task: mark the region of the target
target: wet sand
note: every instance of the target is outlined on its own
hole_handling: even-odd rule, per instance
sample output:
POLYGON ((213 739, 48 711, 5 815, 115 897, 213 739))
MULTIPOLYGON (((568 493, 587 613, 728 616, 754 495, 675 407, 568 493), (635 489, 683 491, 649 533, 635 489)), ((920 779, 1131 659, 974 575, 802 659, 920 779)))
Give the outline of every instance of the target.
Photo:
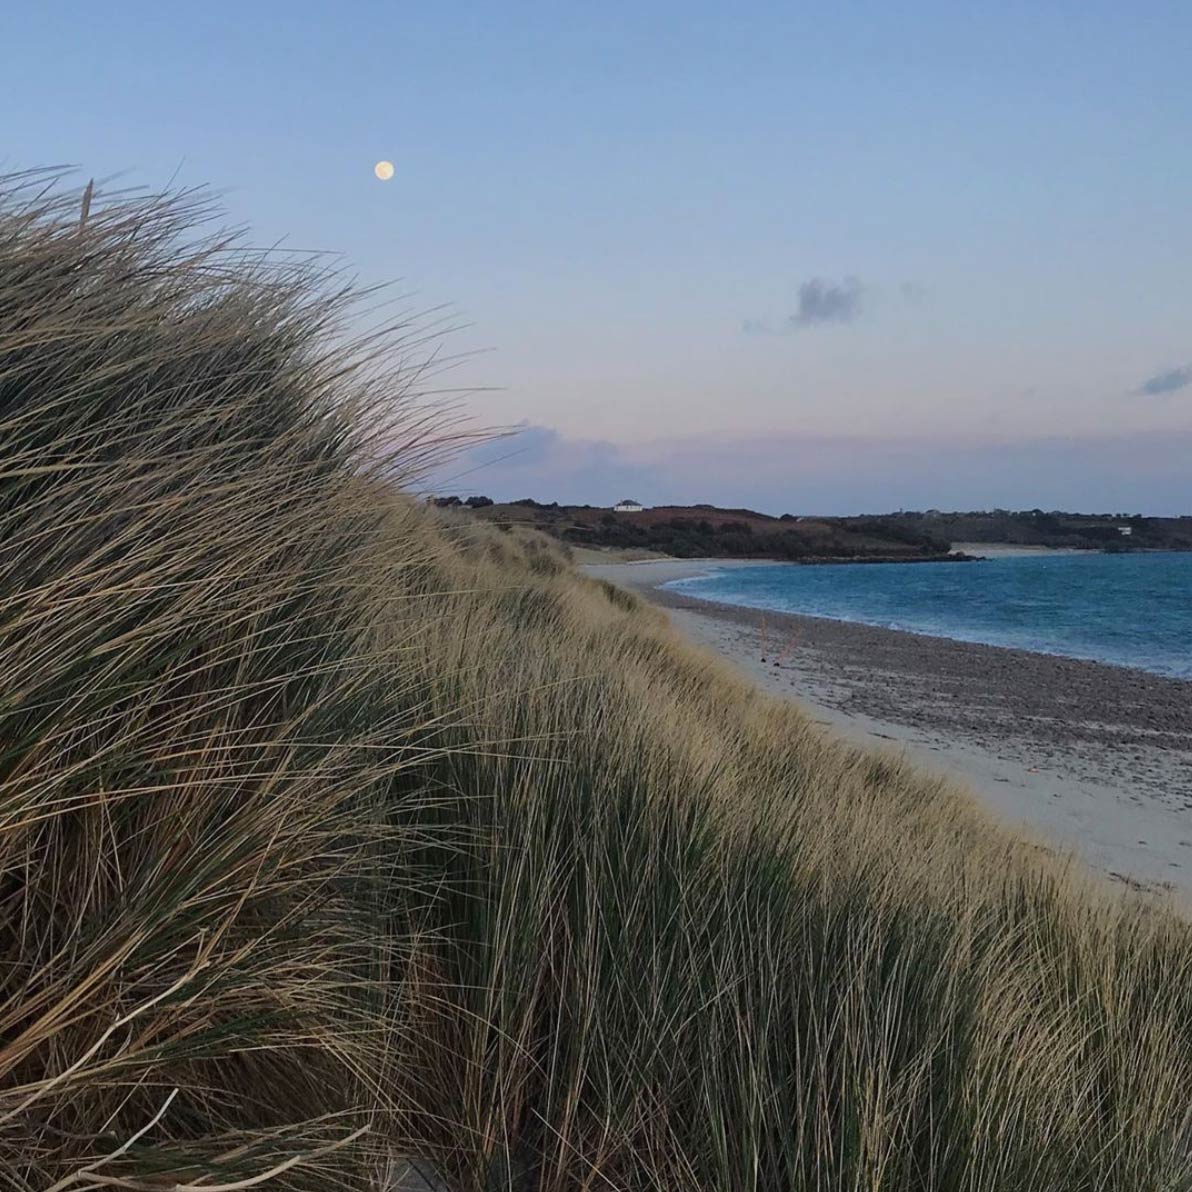
POLYGON ((1192 683, 1135 670, 814 617, 749 609, 694 599, 658 585, 736 564, 731 561, 662 560, 638 563, 590 564, 584 570, 635 590, 666 608, 675 626, 695 642, 722 654, 769 692, 798 700, 818 722, 852 739, 903 751, 921 766, 945 772, 968 787, 994 812, 1060 851, 1072 851, 1119 882, 1173 894, 1192 908, 1192 683))

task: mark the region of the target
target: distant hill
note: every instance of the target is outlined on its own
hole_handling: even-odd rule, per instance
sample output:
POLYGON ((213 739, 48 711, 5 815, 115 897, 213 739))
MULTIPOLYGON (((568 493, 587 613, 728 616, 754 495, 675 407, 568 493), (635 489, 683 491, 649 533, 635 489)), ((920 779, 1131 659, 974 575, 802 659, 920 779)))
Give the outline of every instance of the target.
POLYGON ((487 498, 472 498, 468 506, 454 498, 440 498, 436 503, 470 509, 474 516, 501 525, 529 525, 575 546, 648 550, 680 557, 762 558, 809 562, 935 560, 964 557, 950 555, 947 539, 929 531, 862 519, 850 525, 842 519, 775 517, 746 509, 724 509, 708 505, 655 507, 636 512, 616 512, 606 507, 556 505, 526 500, 503 504, 484 503, 487 498))
POLYGON ((659 506, 635 512, 616 512, 608 507, 549 504, 528 500, 494 504, 486 497, 436 498, 438 505, 458 507, 497 525, 527 524, 575 546, 645 550, 681 557, 765 558, 807 562, 940 560, 972 557, 953 551, 953 544, 1007 544, 1116 552, 1158 550, 1192 550, 1192 517, 1156 518, 1127 515, 1002 510, 966 512, 916 511, 849 517, 777 517, 742 508, 725 509, 711 505, 659 506))
POLYGON ((1114 552, 1156 550, 1192 550, 1192 517, 1168 518, 1121 514, 1083 514, 1035 509, 1024 511, 999 510, 966 512, 908 511, 871 517, 832 519, 845 526, 880 526, 912 533, 924 533, 954 543, 1000 543, 1058 548, 1096 549, 1114 552))

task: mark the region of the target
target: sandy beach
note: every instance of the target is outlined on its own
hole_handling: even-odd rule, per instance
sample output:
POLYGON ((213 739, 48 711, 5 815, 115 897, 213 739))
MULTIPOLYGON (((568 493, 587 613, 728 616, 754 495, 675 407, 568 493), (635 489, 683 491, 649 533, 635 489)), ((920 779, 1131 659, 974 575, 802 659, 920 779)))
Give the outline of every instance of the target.
POLYGON ((997 815, 1059 851, 1072 852, 1117 881, 1157 892, 1167 892, 1192 907, 1192 683, 1113 666, 812 617, 699 601, 659 586, 670 581, 742 564, 727 560, 587 563, 586 573, 629 587, 666 608, 673 624, 692 640, 719 653, 771 693, 798 700, 820 724, 851 739, 898 750, 922 766, 943 772, 969 788, 997 815))

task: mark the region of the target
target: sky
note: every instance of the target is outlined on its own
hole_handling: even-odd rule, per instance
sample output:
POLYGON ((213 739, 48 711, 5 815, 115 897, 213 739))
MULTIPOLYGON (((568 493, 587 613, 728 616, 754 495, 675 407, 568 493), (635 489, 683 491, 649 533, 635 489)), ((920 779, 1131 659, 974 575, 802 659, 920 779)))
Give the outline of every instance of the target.
POLYGON ((7 169, 63 163, 134 186, 209 184, 255 242, 338 253, 364 284, 394 282, 420 308, 446 308, 459 326, 443 349, 465 357, 449 376, 476 425, 520 430, 475 450, 433 481, 445 491, 604 504, 629 495, 652 504, 702 501, 781 512, 856 512, 903 508, 1039 507, 1150 513, 1192 512, 1192 85, 1192 6, 1173 0, 975 3, 867 0, 826 4, 674 2, 536 3, 142 3, 8 5, 0 19, 0 102, 6 115, 0 162, 7 169), (395 178, 383 184, 371 172, 381 158, 395 163, 395 178))

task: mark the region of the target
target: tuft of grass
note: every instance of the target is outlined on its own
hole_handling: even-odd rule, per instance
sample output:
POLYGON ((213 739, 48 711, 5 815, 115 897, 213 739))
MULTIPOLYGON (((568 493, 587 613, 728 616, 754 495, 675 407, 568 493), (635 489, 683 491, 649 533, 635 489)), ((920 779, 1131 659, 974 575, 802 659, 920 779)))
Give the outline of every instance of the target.
MULTIPOLYGON (((405 945, 397 933, 377 929, 401 902, 416 789, 398 798, 393 777, 419 761, 412 739, 423 715, 400 681, 400 644, 380 645, 374 598, 420 559, 415 537, 390 538, 399 512, 383 517, 371 499, 370 444, 378 411, 366 356, 335 339, 347 298, 315 265, 259 258, 201 230, 208 211, 197 197, 98 200, 80 227, 76 199, 39 174, 7 180, 0 201, 0 1062, 0 1171, 8 1188, 128 1186, 253 1180, 277 1168, 279 1182, 294 1181, 298 1156, 307 1172, 369 1170, 371 1136, 357 1133, 384 1109, 389 1026, 405 945)), ((414 468, 431 445, 415 411, 403 421, 401 374, 387 433, 409 424, 414 468)))
POLYGON ((424 393, 434 366, 419 325, 353 344, 343 332, 353 295, 316 263, 251 253, 216 231, 203 196, 86 195, 85 203, 56 177, 30 173, 0 184, 0 1174, 6 1188, 380 1188, 396 1156, 428 1158, 453 1189, 569 1189, 1176 1190, 1192 1188, 1192 931, 1157 904, 1121 897, 985 820, 967 797, 893 759, 824 739, 795 707, 769 700, 675 637, 657 609, 577 574, 557 544, 424 510, 402 492, 459 433, 424 393))
POLYGON ((446 732, 448 787, 461 795, 443 823, 469 822, 471 846, 435 854, 428 870, 447 874, 455 903, 435 941, 435 969, 454 994, 439 1025, 418 1039, 419 1056, 436 1044, 449 1081, 436 1086, 424 1117, 451 1125, 429 1141, 463 1187, 507 1186, 552 1188, 1186 1188, 1191 1175, 1189 926, 1155 905, 1121 899, 1075 869, 989 824, 967 797, 889 758, 823 739, 796 708, 769 700, 672 636, 659 612, 566 572, 510 591, 506 573, 474 550, 455 559, 450 612, 420 644, 432 705, 469 712, 446 732), (474 742, 521 742, 517 748, 476 750, 474 742))

